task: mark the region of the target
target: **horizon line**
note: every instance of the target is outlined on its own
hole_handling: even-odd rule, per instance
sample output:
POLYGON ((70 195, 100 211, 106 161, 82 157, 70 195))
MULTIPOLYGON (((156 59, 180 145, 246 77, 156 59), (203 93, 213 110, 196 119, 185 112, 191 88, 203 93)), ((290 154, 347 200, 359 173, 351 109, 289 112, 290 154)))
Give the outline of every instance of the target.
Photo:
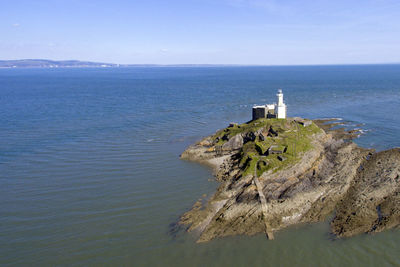
POLYGON ((101 61, 82 60, 74 59, 64 59, 60 60, 54 59, 32 58, 24 58, 20 59, 0 59, 0 61, 30 61, 28 60, 37 61, 41 60, 46 61, 57 61, 61 62, 74 61, 85 63, 106 64, 113 65, 117 65, 112 67, 137 66, 158 66, 162 67, 175 66, 215 66, 248 67, 275 67, 306 66, 338 66, 371 65, 399 65, 400 62, 389 62, 367 63, 326 63, 306 64, 308 63, 300 64, 255 64, 223 63, 161 63, 113 63, 101 61))

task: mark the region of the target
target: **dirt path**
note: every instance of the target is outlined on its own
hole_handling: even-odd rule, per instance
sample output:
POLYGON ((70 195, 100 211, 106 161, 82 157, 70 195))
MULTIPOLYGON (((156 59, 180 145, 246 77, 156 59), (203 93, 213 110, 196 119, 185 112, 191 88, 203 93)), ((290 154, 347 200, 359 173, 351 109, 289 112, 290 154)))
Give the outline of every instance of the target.
POLYGON ((267 218, 268 210, 266 199, 262 189, 262 186, 257 176, 256 170, 255 169, 254 179, 253 179, 256 185, 262 207, 262 211, 264 220, 265 227, 265 231, 268 239, 273 240, 274 238, 274 236, 269 225, 268 224, 266 218, 267 218))

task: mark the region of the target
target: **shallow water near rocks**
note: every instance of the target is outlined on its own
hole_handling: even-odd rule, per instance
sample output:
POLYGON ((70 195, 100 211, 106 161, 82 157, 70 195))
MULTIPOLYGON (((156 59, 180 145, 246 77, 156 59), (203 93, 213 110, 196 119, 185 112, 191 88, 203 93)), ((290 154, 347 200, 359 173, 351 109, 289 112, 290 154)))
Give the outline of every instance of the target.
POLYGON ((0 265, 50 265, 219 266, 277 265, 316 266, 391 266, 400 264, 398 249, 400 230, 392 230, 373 235, 364 235, 342 240, 333 240, 327 223, 297 226, 275 233, 275 241, 266 240, 265 235, 228 237, 197 245, 195 234, 171 231, 171 225, 205 193, 209 196, 218 187, 209 168, 190 162, 180 160, 178 156, 187 146, 233 121, 241 123, 250 119, 252 105, 276 102, 276 90, 282 87, 289 116, 316 118, 338 117, 367 131, 356 142, 362 146, 381 150, 400 146, 400 65, 371 65, 367 66, 260 67, 164 67, 97 69, 0 69, 0 265))

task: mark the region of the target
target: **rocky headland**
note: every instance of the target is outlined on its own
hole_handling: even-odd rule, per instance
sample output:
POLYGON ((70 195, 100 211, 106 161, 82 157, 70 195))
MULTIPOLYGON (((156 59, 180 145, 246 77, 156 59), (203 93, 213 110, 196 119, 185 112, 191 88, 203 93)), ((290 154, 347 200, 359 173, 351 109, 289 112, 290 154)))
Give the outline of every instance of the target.
POLYGON ((336 127, 341 123, 333 120, 307 120, 299 118, 281 119, 260 119, 239 125, 232 124, 186 149, 181 155, 182 159, 200 162, 214 167, 216 179, 221 182, 216 192, 204 203, 200 200, 194 204, 191 210, 182 215, 179 224, 186 225, 188 231, 196 231, 199 235, 198 242, 204 242, 219 237, 241 234, 253 235, 264 231, 270 239, 274 239, 274 232, 294 224, 316 222, 326 220, 328 216, 334 215, 330 224, 332 233, 338 237, 347 237, 362 233, 372 233, 400 226, 400 148, 379 152, 359 147, 351 140, 361 134, 356 130, 349 131, 344 128, 336 127))

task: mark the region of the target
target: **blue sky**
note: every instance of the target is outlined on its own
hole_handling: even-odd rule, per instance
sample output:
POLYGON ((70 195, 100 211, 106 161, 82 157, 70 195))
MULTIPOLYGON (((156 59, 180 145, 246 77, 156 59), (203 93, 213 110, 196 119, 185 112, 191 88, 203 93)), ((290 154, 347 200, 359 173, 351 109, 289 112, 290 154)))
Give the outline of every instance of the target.
POLYGON ((269 65, 390 63, 400 62, 400 0, 332 0, 328 1, 288 0, 151 0, 136 1, 110 0, 34 0, 2 1, 0 8, 0 59, 44 58, 51 59, 73 59, 121 63, 144 64, 246 64, 269 65))

